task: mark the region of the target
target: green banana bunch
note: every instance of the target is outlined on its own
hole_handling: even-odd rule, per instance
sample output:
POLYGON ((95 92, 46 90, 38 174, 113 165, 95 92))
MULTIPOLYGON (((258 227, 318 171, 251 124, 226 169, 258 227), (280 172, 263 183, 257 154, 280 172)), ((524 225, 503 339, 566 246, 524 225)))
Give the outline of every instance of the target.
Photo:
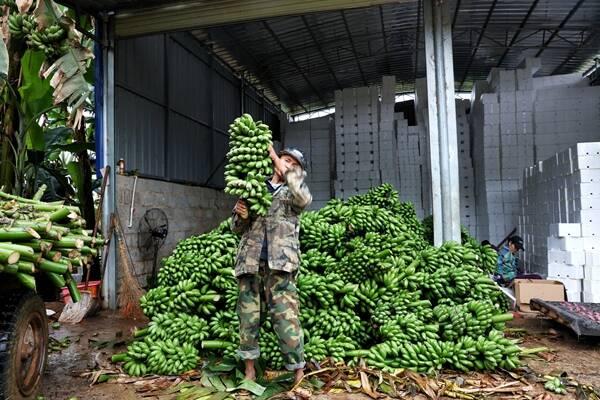
POLYGON ((505 322, 512 319, 512 314, 502 314, 490 301, 473 301, 453 306, 439 305, 434 308, 433 312, 439 324, 441 325, 442 337, 447 340, 456 340, 461 337, 466 336, 474 338, 488 333, 493 329, 499 331, 503 331, 505 322))
POLYGON ((438 336, 439 324, 426 324, 415 314, 407 313, 409 314, 398 315, 384 323, 380 328, 380 334, 384 340, 397 340, 413 342, 418 342, 430 339, 439 340, 439 334, 438 336))
POLYGON ((487 245, 480 245, 474 240, 464 245, 465 248, 469 248, 479 256, 479 260, 478 265, 480 269, 484 272, 488 273, 492 273, 496 270, 498 254, 491 246, 487 245))
POLYGON ((216 291, 210 289, 208 285, 198 288, 194 280, 189 279, 181 281, 172 287, 161 286, 149 290, 140 300, 141 308, 145 315, 151 318, 158 314, 173 312, 176 313, 189 313, 195 310, 204 315, 210 315, 217 310, 216 303, 220 301, 221 297, 216 291))
MULTIPOLYGON (((423 236, 428 243, 432 245, 434 241, 433 232, 433 216, 431 215, 423 219, 422 223, 423 231, 423 236)), ((465 245, 479 246, 475 238, 471 236, 467 228, 461 225, 461 243, 465 245)))
POLYGON ((26 37, 36 31, 37 25, 34 15, 30 14, 11 13, 8 18, 8 23, 9 29, 11 36, 17 39, 21 39, 26 37))
POLYGON ((211 283, 219 276, 224 277, 215 280, 224 287, 228 287, 235 283, 232 271, 239 238, 230 232, 217 232, 213 231, 205 234, 188 238, 178 243, 171 255, 162 261, 162 267, 158 274, 158 286, 173 286, 184 280, 191 280, 200 285, 211 283))
POLYGON ((336 261, 333 257, 315 248, 312 248, 302 254, 301 257, 300 268, 301 272, 306 273, 310 272, 323 273, 328 270, 332 270, 334 268, 336 261))
POLYGON ((0 6, 5 6, 9 7, 11 11, 16 12, 18 11, 18 7, 15 0, 0 0, 0 6))
POLYGON ((423 275, 423 288, 427 288, 427 297, 435 304, 446 304, 451 305, 457 302, 463 302, 475 299, 488 299, 494 301, 498 300, 502 295, 499 289, 491 279, 477 268, 472 266, 466 265, 459 268, 444 265, 430 274, 423 275))
POLYGON ((239 323, 237 315, 234 311, 231 310, 227 311, 218 311, 210 318, 209 329, 211 337, 230 341, 235 343, 239 342, 239 338, 238 334, 239 330, 239 323))
POLYGON ((188 343, 181 344, 178 339, 166 339, 163 341, 158 341, 149 346, 150 352, 147 358, 146 364, 148 371, 158 374, 165 375, 177 375, 196 368, 198 361, 198 351, 192 344, 188 343))
POLYGON ((167 375, 177 375, 189 370, 193 369, 197 366, 198 358, 198 352, 194 346, 188 343, 180 344, 179 339, 172 339, 156 340, 148 335, 145 339, 136 341, 129 345, 126 353, 113 356, 113 362, 124 362, 123 368, 126 373, 132 376, 142 376, 148 373, 167 375))
POLYGON ((543 377, 548 380, 545 382, 544 388, 550 391, 552 391, 558 394, 566 394, 567 392, 565 386, 559 377, 547 376, 543 377))
POLYGON ((271 327, 270 323, 268 323, 260 330, 259 341, 261 356, 272 368, 279 369, 284 369, 284 363, 283 356, 280 349, 277 336, 271 327))
POLYGON ((170 309, 174 312, 188 312, 196 308, 200 302, 200 299, 202 295, 201 291, 196 287, 196 283, 192 280, 185 280, 180 282, 174 287, 172 287, 169 299, 170 301, 170 309))
POLYGON ((268 149, 271 144, 272 136, 269 127, 260 121, 255 122, 249 114, 245 114, 235 119, 229 130, 230 136, 230 149, 227 155, 228 161, 225 168, 225 178, 226 186, 224 192, 247 200, 251 213, 258 215, 266 215, 270 206, 272 198, 265 185, 265 179, 272 174, 272 161, 268 154, 268 149))
POLYGON ((346 235, 346 226, 342 223, 337 223, 332 225, 321 218, 316 214, 311 214, 308 212, 301 215, 301 241, 303 248, 308 250, 319 251, 327 255, 334 256, 339 259, 344 255, 343 245, 346 235))
POLYGON ((359 338, 361 332, 366 328, 360 317, 350 309, 343 310, 339 310, 336 305, 328 309, 323 309, 318 311, 314 320, 307 321, 307 328, 309 328, 312 334, 325 338, 332 337, 336 337, 343 334, 347 334, 354 338, 359 338))
POLYGON ((510 340, 503 337, 502 333, 493 330, 486 336, 481 336, 474 338, 467 336, 460 338, 456 343, 454 349, 454 353, 451 358, 452 366, 457 369, 467 371, 475 369, 484 370, 492 370, 498 367, 513 369, 519 365, 518 354, 522 350, 510 340))
POLYGON ((306 361, 312 360, 318 362, 319 362, 327 358, 328 354, 327 347, 327 343, 324 339, 319 336, 311 334, 312 335, 308 335, 304 335, 308 337, 308 341, 305 340, 305 348, 304 346, 306 361))
POLYGON ((148 327, 148 334, 155 340, 165 340, 171 338, 176 338, 182 343, 189 343, 196 345, 203 340, 209 337, 209 329, 208 324, 205 320, 194 315, 190 315, 183 313, 177 314, 169 313, 158 314, 153 317, 148 327))
POLYGON ((344 281, 331 282, 331 278, 336 276, 325 276, 310 272, 299 275, 297 282, 297 285, 299 292, 300 303, 302 307, 312 308, 317 309, 319 306, 327 308, 334 305, 335 301, 334 294, 337 289, 336 284, 342 286, 344 281))
POLYGON ((325 344, 327 351, 328 356, 332 358, 336 362, 343 362, 347 357, 348 353, 357 350, 358 344, 355 340, 343 334, 340 335, 335 337, 331 337, 326 340, 325 344))
POLYGON ((66 39, 68 35, 67 31, 59 24, 53 24, 43 29, 38 29, 37 23, 33 14, 21 14, 16 12, 9 15, 8 20, 9 29, 11 36, 17 39, 25 39, 28 46, 34 49, 44 52, 47 57, 59 56, 69 50, 69 45, 66 39))
POLYGON ((151 318, 155 315, 169 312, 170 306, 168 301, 170 292, 170 287, 160 286, 159 287, 149 290, 145 295, 141 297, 140 301, 140 305, 142 310, 147 317, 151 318))
POLYGON ((366 205, 377 206, 392 212, 396 215, 399 215, 405 226, 405 229, 418 237, 423 237, 423 228, 421 223, 418 219, 413 205, 410 203, 401 203, 399 200, 399 194, 394 189, 392 185, 386 183, 371 189, 366 194, 354 196, 348 199, 348 204, 353 205, 366 205))

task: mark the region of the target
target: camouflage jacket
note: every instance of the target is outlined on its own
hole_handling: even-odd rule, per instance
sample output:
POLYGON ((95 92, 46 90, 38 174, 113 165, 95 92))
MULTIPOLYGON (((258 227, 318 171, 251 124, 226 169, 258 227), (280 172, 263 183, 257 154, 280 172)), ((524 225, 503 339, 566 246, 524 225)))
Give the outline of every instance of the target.
POLYGON ((268 261, 270 269, 291 272, 298 270, 300 259, 300 250, 299 237, 300 225, 299 216, 303 209, 312 202, 312 197, 304 180, 307 173, 299 169, 287 171, 285 178, 285 183, 273 193, 273 201, 266 216, 251 216, 246 220, 241 219, 238 215, 234 213, 231 225, 232 231, 242 234, 235 265, 235 276, 258 273, 262 244, 266 234, 266 239, 268 243, 268 261))

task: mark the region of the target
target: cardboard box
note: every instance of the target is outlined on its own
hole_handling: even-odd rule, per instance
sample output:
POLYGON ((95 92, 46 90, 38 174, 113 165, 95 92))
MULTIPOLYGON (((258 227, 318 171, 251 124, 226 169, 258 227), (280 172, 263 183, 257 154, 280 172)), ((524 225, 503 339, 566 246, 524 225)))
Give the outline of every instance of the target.
POLYGON ((551 301, 565 301, 565 289, 562 283, 558 281, 549 280, 514 279, 515 297, 519 311, 532 312, 532 311, 529 305, 531 299, 534 298, 551 301))

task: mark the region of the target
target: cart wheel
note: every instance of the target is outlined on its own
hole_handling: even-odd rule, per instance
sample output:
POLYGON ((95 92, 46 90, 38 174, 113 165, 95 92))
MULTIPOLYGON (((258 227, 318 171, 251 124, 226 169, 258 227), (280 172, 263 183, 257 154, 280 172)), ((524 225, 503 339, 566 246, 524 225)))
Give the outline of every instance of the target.
POLYGON ((33 292, 20 290, 12 292, 0 298, 0 399, 22 400, 27 399, 34 399, 40 388, 42 377, 47 359, 48 343, 48 329, 44 304, 40 297, 33 292))

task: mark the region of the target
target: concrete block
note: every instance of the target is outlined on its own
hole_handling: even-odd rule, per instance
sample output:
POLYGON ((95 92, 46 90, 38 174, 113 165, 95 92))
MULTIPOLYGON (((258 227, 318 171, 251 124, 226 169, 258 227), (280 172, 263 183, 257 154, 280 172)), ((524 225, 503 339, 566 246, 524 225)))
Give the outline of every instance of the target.
POLYGON ((548 264, 548 275, 556 276, 564 278, 577 279, 584 279, 584 269, 583 265, 572 265, 556 263, 552 262, 548 264))
POLYGON ((568 236, 577 237, 581 237, 581 224, 577 223, 555 223, 550 225, 549 231, 552 236, 561 237, 570 237, 568 236))
POLYGON ((600 265, 585 265, 583 266, 584 274, 584 279, 589 280, 591 280, 600 281, 600 265))
POLYGON ((549 249, 553 249, 567 251, 584 251, 584 238, 578 237, 547 237, 547 246, 549 249))
POLYGON ((583 292, 586 293, 599 293, 600 291, 600 280, 589 280, 585 279, 587 280, 583 280, 583 292))
POLYGON ((548 275, 548 279, 560 281, 564 285, 566 290, 568 291, 575 292, 582 292, 583 287, 581 279, 575 279, 560 277, 552 276, 548 275))
POLYGON ((595 266, 600 266, 600 250, 596 251, 586 250, 585 253, 585 263, 586 265, 595 266))
POLYGON ((573 291, 567 290, 567 301, 570 302, 578 303, 582 301, 582 292, 580 291, 573 291))
POLYGON ((584 251, 570 251, 554 250, 552 249, 548 251, 548 261, 552 263, 559 263, 573 265, 584 265, 586 260, 585 253, 584 251))
POLYGON ((585 292, 584 290, 583 295, 583 301, 587 303, 600 303, 600 292, 585 292))

